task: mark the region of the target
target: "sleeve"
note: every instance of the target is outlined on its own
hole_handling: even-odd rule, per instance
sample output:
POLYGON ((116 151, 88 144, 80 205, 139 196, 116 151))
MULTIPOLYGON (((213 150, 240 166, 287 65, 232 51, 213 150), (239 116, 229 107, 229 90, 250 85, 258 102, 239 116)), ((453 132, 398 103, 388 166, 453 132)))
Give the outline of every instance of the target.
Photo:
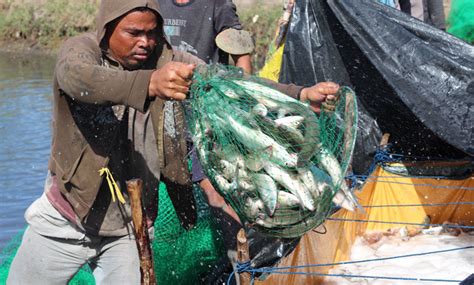
POLYGON ((238 30, 242 29, 241 23, 237 14, 236 7, 232 0, 217 0, 215 6, 214 26, 217 34, 226 29, 231 28, 238 29, 238 30))
POLYGON ((72 38, 65 42, 59 53, 55 70, 55 74, 61 91, 75 100, 89 104, 114 105, 118 104, 129 106, 141 111, 145 111, 148 94, 148 87, 153 70, 146 70, 128 71, 106 68, 101 65, 101 52, 94 38, 86 35, 72 38))
MULTIPOLYGON (((293 84, 286 84, 280 83, 264 78, 259 78, 259 81, 291 97, 295 99, 299 100, 301 90, 306 87, 293 84)), ((243 78, 247 78, 246 76, 243 78)))
POLYGON ((191 151, 192 169, 192 182, 197 183, 195 182, 199 182, 205 179, 206 177, 206 175, 205 175, 201 164, 198 158, 197 153, 195 148, 194 147, 191 151))

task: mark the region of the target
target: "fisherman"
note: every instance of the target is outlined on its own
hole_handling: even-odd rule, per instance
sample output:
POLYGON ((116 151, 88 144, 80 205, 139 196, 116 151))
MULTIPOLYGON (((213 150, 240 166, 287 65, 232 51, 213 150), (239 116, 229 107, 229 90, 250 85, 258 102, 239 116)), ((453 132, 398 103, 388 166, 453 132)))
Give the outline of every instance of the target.
MULTIPOLYGON (((51 152, 43 195, 27 209, 25 216, 28 226, 9 273, 7 284, 65 284, 86 262, 90 265, 97 284, 139 284, 140 277, 138 252, 132 232, 130 202, 125 189, 125 180, 139 178, 143 179, 145 212, 151 226, 157 214, 157 186, 160 180, 166 182, 173 203, 184 227, 191 228, 196 219, 186 156, 188 151, 185 140, 184 112, 179 101, 186 99, 195 65, 203 63, 197 58, 183 52, 173 52, 163 33, 163 20, 156 0, 102 0, 100 6, 97 21, 97 34, 86 33, 67 40, 60 50, 55 68, 51 152)), ((311 103, 314 110, 318 110, 320 104, 338 91, 338 84, 325 82, 306 88, 290 85, 274 84, 276 88, 289 95, 311 103)))

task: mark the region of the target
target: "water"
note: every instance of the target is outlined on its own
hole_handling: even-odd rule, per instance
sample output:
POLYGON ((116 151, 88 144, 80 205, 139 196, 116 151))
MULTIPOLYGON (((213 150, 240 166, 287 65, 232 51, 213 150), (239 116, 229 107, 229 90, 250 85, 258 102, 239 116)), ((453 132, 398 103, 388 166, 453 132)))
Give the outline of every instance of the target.
POLYGON ((53 58, 35 55, 25 56, 15 56, 11 54, 0 53, 0 188, 0 252, 14 236, 23 231, 26 226, 24 215, 25 210, 43 191, 43 185, 47 170, 47 163, 50 149, 51 133, 50 124, 52 105, 52 79, 54 64, 53 58))

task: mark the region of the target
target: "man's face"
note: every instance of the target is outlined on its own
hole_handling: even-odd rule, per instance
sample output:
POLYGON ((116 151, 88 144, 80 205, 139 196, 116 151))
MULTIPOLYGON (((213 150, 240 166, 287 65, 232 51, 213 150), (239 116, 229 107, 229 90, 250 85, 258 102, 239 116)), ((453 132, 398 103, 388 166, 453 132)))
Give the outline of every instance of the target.
POLYGON ((113 29, 109 37, 108 45, 110 53, 118 62, 128 70, 132 70, 140 68, 152 54, 156 46, 158 38, 158 19, 155 13, 149 10, 137 10, 129 13, 120 19, 115 25, 111 27, 113 29))

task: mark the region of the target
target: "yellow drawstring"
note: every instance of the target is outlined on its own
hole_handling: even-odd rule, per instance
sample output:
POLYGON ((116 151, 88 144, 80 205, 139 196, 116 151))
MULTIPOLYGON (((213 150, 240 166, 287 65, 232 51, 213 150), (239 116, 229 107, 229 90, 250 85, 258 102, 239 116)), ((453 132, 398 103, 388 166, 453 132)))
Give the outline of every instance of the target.
POLYGON ((100 176, 104 175, 105 172, 106 176, 106 177, 111 194, 113 202, 115 202, 115 196, 114 192, 115 192, 119 201, 123 204, 125 204, 125 200, 121 192, 112 175, 112 174, 108 168, 103 168, 99 170, 99 172, 100 176))

